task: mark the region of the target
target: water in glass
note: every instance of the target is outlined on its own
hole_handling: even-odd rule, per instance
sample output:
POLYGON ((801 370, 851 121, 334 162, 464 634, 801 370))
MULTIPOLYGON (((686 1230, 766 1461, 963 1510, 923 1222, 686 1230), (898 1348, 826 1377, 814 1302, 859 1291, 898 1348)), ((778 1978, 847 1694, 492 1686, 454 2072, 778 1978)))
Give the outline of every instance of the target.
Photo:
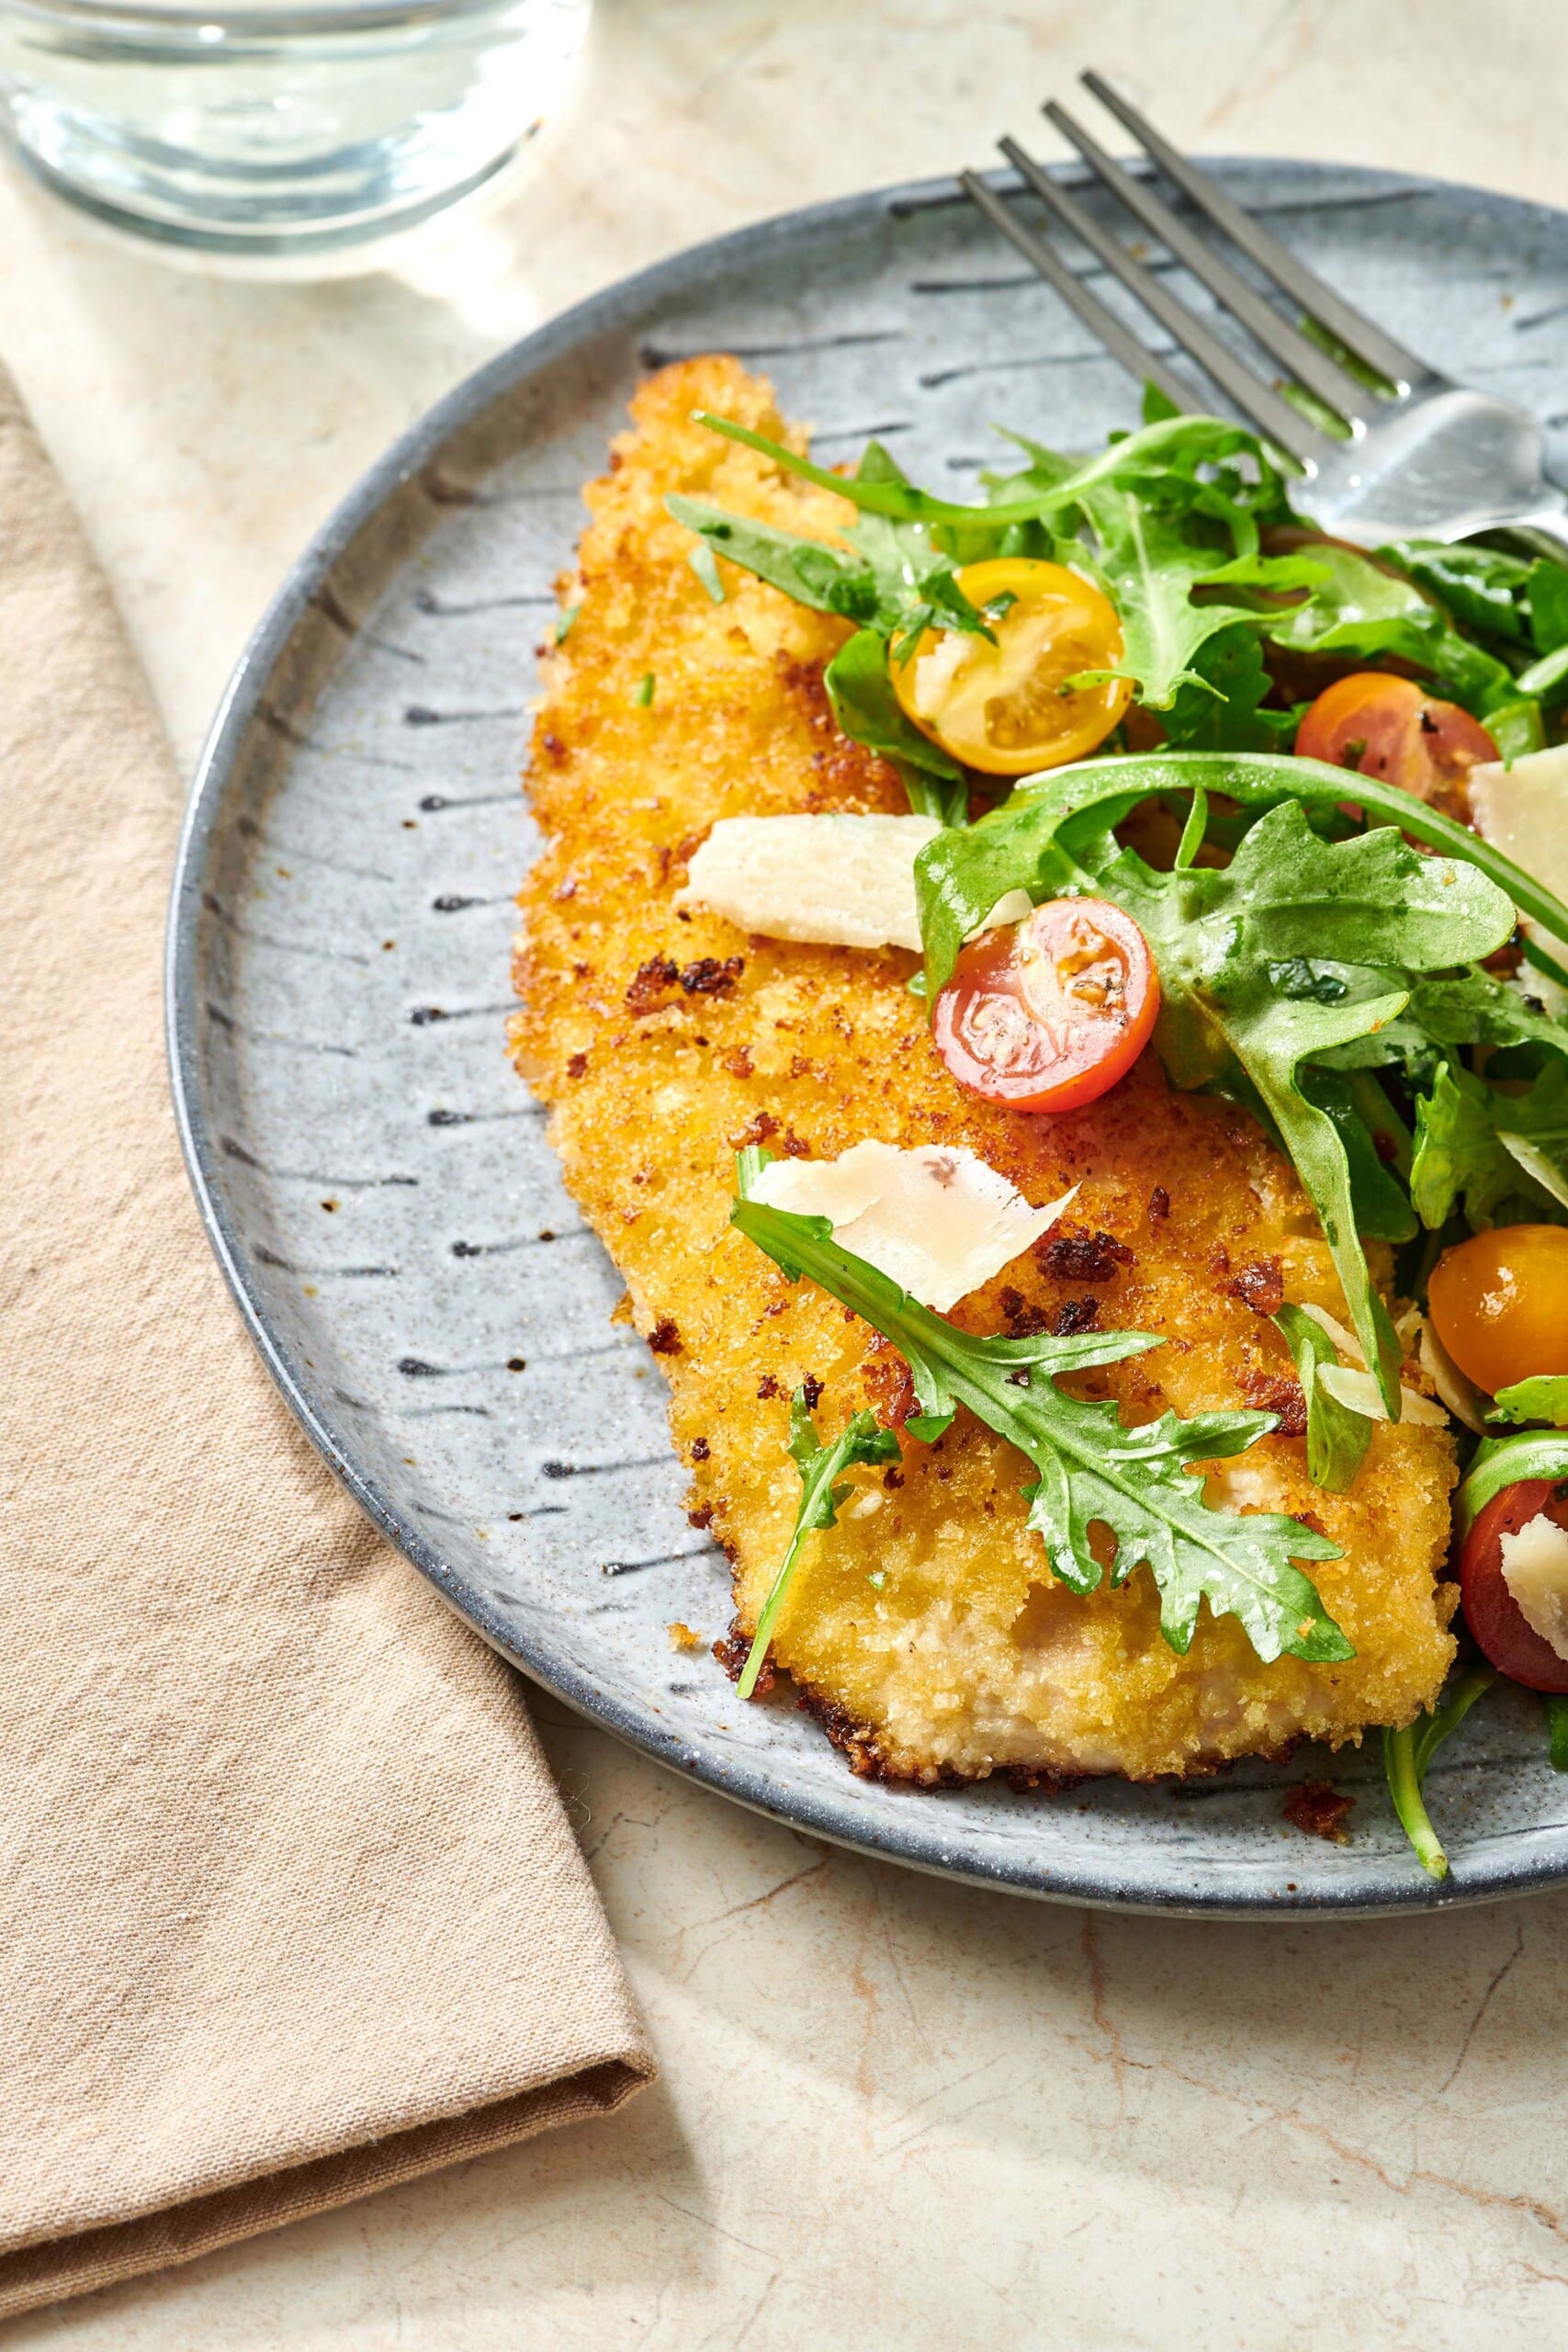
POLYGON ((336 245, 408 227, 491 178, 555 110, 574 76, 592 0, 344 0, 307 6, 266 0, 240 8, 107 4, 109 0, 0 0, 0 119, 36 174, 100 216, 190 247, 267 255, 336 245))

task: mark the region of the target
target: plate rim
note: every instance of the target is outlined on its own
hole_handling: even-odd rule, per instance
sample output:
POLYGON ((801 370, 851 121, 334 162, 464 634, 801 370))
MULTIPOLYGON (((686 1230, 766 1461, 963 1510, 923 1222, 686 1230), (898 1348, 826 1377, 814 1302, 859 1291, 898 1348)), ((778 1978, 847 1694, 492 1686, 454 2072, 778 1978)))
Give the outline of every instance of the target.
MULTIPOLYGON (((765 1762, 741 1764, 694 1748, 642 1709, 506 1625, 338 1439, 310 1372, 274 1327, 217 1180, 220 1156, 204 1111, 196 1028, 202 878, 234 766, 278 661, 324 580, 388 500, 447 444, 533 374, 716 267, 732 264, 751 249, 956 201, 952 178, 936 175, 801 206, 678 250, 582 299, 479 365, 421 413, 359 476, 294 560, 247 639, 224 687, 197 763, 175 857, 164 950, 164 1039, 175 1127, 203 1227, 252 1343, 309 1440, 368 1517, 479 1634, 533 1681, 658 1763, 765 1817, 840 1847, 961 1883, 1100 1909, 1209 1919, 1374 1918, 1502 1900, 1568 1882, 1568 1842, 1557 1861, 1492 1862, 1480 1881, 1432 1883, 1413 1861, 1409 1884, 1392 1876, 1380 1891, 1320 1885, 1301 1894, 1177 1884, 1082 1864, 1052 1872, 962 1855, 933 1857, 850 1816, 830 1795, 795 1791, 786 1804, 772 1797, 765 1762)), ((1568 210, 1439 176, 1314 159, 1269 155, 1202 159, 1235 178, 1287 171, 1459 196, 1568 224, 1568 210)), ((1071 184, 1087 176, 1079 165, 1050 167, 1071 184)), ((1016 185, 1010 170, 983 175, 1004 190, 1016 185)), ((908 1801, 941 1805, 942 1792, 917 1792, 908 1801)))

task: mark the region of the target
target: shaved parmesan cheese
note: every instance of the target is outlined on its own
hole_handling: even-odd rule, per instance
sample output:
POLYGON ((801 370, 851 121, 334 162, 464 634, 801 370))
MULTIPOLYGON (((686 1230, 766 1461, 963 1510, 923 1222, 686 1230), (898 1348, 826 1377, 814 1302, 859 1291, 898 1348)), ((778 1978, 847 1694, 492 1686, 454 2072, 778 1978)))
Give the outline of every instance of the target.
POLYGON ((1568 886, 1568 743, 1519 756, 1512 763, 1483 763, 1472 769, 1469 779, 1472 817, 1477 831, 1561 896, 1568 886))
MULTIPOLYGON (((1561 899, 1568 901, 1568 743, 1521 756, 1509 766, 1486 762, 1472 768, 1469 780, 1472 823, 1478 832, 1561 899)), ((1526 917, 1522 928, 1533 935, 1536 926, 1526 917)), ((1532 975, 1530 986, 1537 988, 1537 976, 1532 975)))
POLYGON ((825 814, 720 819, 691 861, 688 882, 675 903, 702 905, 749 933, 796 941, 872 949, 887 944, 917 951, 921 944, 913 872, 916 854, 942 830, 936 820, 917 816, 825 814))
POLYGON ((1568 1534, 1543 1512, 1515 1533, 1503 1533, 1500 1544, 1503 1579, 1529 1627, 1561 1657, 1568 1661, 1568 1534))
POLYGON ((1568 1205, 1568 1188, 1557 1166, 1542 1148, 1531 1139, 1499 1128, 1498 1140, 1520 1167, 1552 1197, 1564 1205, 1568 1205))
POLYGON ((1313 1304, 1303 1304, 1302 1311, 1318 1325, 1340 1351, 1364 1368, 1366 1360, 1359 1343, 1351 1331, 1325 1310, 1313 1304))
MULTIPOLYGON (((1315 1378, 1329 1395, 1355 1412, 1373 1420, 1387 1420, 1389 1417, 1373 1376, 1368 1371, 1319 1363, 1315 1378)), ((1401 1385, 1402 1420, 1419 1426, 1447 1426, 1448 1414, 1441 1404, 1407 1386, 1401 1385)))
POLYGON ((1416 1351, 1425 1325, 1425 1318, 1418 1306, 1410 1304, 1394 1321, 1395 1334, 1406 1357, 1416 1351))
POLYGON ((751 1197, 781 1209, 829 1218, 836 1238, 930 1307, 942 1313, 992 1278, 1049 1230, 1072 1201, 1079 1187, 1041 1208, 1033 1208, 1008 1181, 966 1148, 927 1146, 907 1149, 867 1139, 833 1160, 780 1159, 766 1165, 752 1186, 751 1197))
POLYGON ((1442 1345, 1430 1323, 1421 1318, 1417 1358, 1446 1407, 1463 1425, 1481 1436, 1487 1433, 1479 1393, 1455 1363, 1442 1345))
MULTIPOLYGON (((1328 1394, 1350 1409, 1374 1420, 1387 1420, 1388 1415, 1376 1384, 1367 1368, 1365 1355, 1353 1333, 1329 1313, 1315 1305, 1304 1304, 1302 1310, 1317 1324, 1341 1352, 1351 1358, 1353 1367, 1319 1365, 1316 1376, 1328 1394)), ((1446 1426, 1448 1415, 1443 1407, 1407 1385, 1401 1385, 1402 1419, 1421 1426, 1446 1426)))
MULTIPOLYGON (((919 952, 921 943, 913 870, 918 853, 943 829, 935 820, 916 816, 830 814, 720 819, 690 862, 687 885, 676 897, 675 905, 700 905, 754 935, 870 949, 888 944, 919 952)), ((1022 921, 1033 907, 1026 890, 1007 891, 971 939, 992 928, 1022 921)))
POLYGON ((1026 919, 1032 910, 1033 902, 1027 891, 1020 887, 1006 892, 991 910, 986 920, 968 938, 974 938, 991 929, 1017 923, 1026 919))

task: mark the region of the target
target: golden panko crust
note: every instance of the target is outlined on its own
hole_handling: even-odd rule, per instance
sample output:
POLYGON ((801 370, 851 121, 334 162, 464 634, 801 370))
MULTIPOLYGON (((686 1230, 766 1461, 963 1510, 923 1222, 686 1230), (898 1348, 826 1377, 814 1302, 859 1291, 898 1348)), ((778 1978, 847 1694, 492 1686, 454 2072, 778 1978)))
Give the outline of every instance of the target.
MULTIPOLYGON (((516 1067, 546 1102, 569 1185, 626 1277, 634 1317, 671 1382, 672 1436, 694 1474, 690 1507, 731 1556, 738 1632, 750 1634, 789 1534, 800 1487, 784 1446, 790 1391, 819 1383, 818 1426, 829 1435, 867 1403, 895 1423, 909 1401, 901 1359, 809 1281, 794 1285, 728 1224, 737 1147, 832 1157, 865 1137, 969 1146, 1037 1203, 1082 1183, 1066 1223, 955 1312, 965 1329, 1026 1330, 1067 1317, 1168 1334, 1158 1351, 1080 1379, 1080 1394, 1115 1396, 1128 1419, 1261 1403, 1300 1427, 1301 1396, 1269 1311, 1280 1295, 1344 1311, 1318 1225, 1289 1167, 1242 1114, 1168 1089, 1154 1056, 1092 1107, 1060 1118, 1009 1113, 960 1089, 937 1058, 907 984, 915 959, 753 938, 674 900, 694 850, 724 815, 901 808, 897 778, 835 729, 820 678, 844 628, 723 564, 726 601, 716 605, 688 563, 693 542, 662 504, 677 490, 803 533, 833 534, 848 508, 691 421, 701 406, 784 436, 768 386, 723 357, 670 368, 643 387, 606 475, 586 492, 592 519, 561 599, 576 618, 547 661, 528 788, 547 844, 521 895, 516 1067)), ((934 1447, 904 1439, 898 1467, 852 1472, 858 1494, 833 1531, 809 1538, 772 1650, 857 1769, 931 1784, 1004 1771, 1023 1781, 1111 1771, 1141 1780, 1408 1720, 1435 1697, 1451 1658, 1452 1586, 1437 1581, 1448 1542, 1452 1448, 1444 1430, 1382 1426, 1349 1496, 1313 1488, 1300 1435, 1274 1434, 1213 1475, 1210 1498, 1307 1517, 1345 1551, 1311 1572, 1358 1655, 1345 1665, 1261 1664, 1236 1623, 1203 1614, 1185 1658, 1166 1645, 1148 1571, 1084 1600, 1055 1583, 1025 1521, 1023 1457, 964 1414, 934 1447)))

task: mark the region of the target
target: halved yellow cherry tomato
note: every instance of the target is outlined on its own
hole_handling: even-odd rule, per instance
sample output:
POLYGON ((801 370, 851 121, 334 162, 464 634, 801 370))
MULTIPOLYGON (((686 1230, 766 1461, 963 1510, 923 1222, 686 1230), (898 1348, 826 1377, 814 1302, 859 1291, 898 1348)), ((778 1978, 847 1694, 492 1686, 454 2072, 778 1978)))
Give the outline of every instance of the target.
POLYGON ((1483 1231, 1445 1251, 1431 1273, 1428 1289, 1428 1312, 1438 1340, 1462 1373, 1478 1386, 1490 1393, 1533 1375, 1568 1375, 1568 1227, 1531 1223, 1483 1231))
POLYGON ((1068 763, 1091 752, 1115 727, 1131 699, 1131 682, 1117 678, 1067 691, 1065 682, 1082 673, 1111 669, 1122 660, 1123 639, 1115 609, 1099 589, 1065 566, 1024 558, 999 558, 967 566, 955 574, 961 593, 986 616, 995 642, 972 632, 928 628, 907 661, 892 660, 894 691, 907 716, 953 757, 984 773, 1014 776, 1068 763))

